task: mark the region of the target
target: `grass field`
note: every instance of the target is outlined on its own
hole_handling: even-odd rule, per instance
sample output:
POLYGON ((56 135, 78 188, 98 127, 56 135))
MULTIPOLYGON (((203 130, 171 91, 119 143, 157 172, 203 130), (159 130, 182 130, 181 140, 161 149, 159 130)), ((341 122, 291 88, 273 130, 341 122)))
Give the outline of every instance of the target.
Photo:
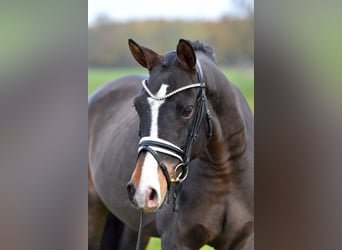
MULTIPOLYGON (((228 79, 235 85, 240 89, 245 96, 252 110, 254 110, 254 69, 241 69, 224 67, 220 67, 228 79)), ((147 71, 142 68, 125 68, 121 69, 110 69, 112 70, 104 69, 89 69, 88 74, 88 93, 89 95, 97 88, 103 84, 111 80, 127 75, 134 74, 147 75, 147 71)))
MULTIPOLYGON (((224 67, 220 67, 228 79, 235 85, 240 89, 245 96, 252 110, 254 111, 254 69, 241 69, 224 67)), ((105 69, 89 69, 88 74, 88 95, 89 95, 100 86, 105 83, 109 81, 126 75, 135 74, 147 75, 147 71, 139 68, 133 69, 123 68, 125 69, 115 69, 111 70, 105 69)), ((161 249, 160 239, 156 238, 152 238, 149 243, 147 250, 157 250, 161 249)), ((207 250, 214 249, 208 246, 204 246, 201 250, 207 250)))

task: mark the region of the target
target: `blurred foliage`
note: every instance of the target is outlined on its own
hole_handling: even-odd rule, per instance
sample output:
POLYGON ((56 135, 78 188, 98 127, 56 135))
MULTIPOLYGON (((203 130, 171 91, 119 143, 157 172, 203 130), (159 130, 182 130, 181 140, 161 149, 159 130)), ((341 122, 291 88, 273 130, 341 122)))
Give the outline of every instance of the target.
POLYGON ((161 54, 175 49, 179 38, 183 38, 193 40, 201 40, 212 45, 216 53, 218 64, 231 65, 248 65, 253 64, 254 58, 254 15, 244 18, 237 18, 227 17, 223 18, 219 21, 175 21, 155 20, 135 22, 113 22, 106 18, 99 18, 94 26, 88 28, 88 63, 90 67, 98 67, 137 66, 128 49, 127 41, 130 37, 140 44, 152 49, 161 54))

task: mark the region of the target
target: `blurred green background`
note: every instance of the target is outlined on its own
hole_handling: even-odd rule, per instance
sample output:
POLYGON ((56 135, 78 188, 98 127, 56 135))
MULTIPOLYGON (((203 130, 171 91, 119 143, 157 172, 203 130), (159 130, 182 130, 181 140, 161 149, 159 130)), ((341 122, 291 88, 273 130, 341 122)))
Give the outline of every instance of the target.
MULTIPOLYGON (((117 78, 128 75, 135 74, 143 75, 147 75, 147 71, 142 68, 132 68, 126 67, 128 68, 104 69, 94 68, 90 68, 88 72, 88 96, 92 93, 99 87, 105 83, 117 78)), ((241 90, 245 97, 252 110, 254 110, 254 72, 253 68, 233 68, 227 67, 220 67, 223 72, 230 81, 241 90)))

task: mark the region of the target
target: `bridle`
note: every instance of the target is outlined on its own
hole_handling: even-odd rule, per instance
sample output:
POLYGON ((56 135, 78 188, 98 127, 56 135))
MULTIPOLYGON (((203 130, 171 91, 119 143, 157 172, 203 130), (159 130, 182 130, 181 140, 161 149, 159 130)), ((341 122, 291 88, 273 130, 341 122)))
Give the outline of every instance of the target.
MULTIPOLYGON (((200 63, 197 59, 196 66, 197 64, 197 71, 198 83, 190 84, 177 89, 164 96, 155 96, 147 86, 148 80, 142 80, 142 86, 151 98, 157 100, 164 100, 181 92, 193 88, 199 88, 199 93, 196 102, 196 108, 193 121, 192 126, 187 138, 186 143, 183 149, 176 145, 164 139, 153 137, 142 137, 139 142, 138 146, 138 157, 143 152, 149 152, 155 159, 158 163, 167 182, 167 190, 170 190, 171 183, 181 184, 186 178, 188 174, 188 166, 190 162, 192 149, 193 145, 197 139, 202 119, 206 114, 206 118, 208 127, 208 139, 210 140, 212 136, 212 123, 209 109, 208 109, 206 100, 206 85, 204 81, 202 68, 200 63), (178 159, 181 162, 174 168, 174 175, 170 177, 168 173, 167 168, 157 153, 163 153, 178 159), (178 170, 181 170, 179 174, 177 174, 178 170)), ((178 185, 175 189, 173 196, 174 200, 173 207, 174 212, 178 210, 178 194, 182 185, 178 185)), ((141 210, 139 230, 136 249, 139 249, 140 245, 142 226, 143 213, 141 210)))
POLYGON ((142 137, 139 142, 138 146, 138 156, 145 151, 149 152, 155 159, 158 163, 167 181, 167 190, 169 191, 171 183, 183 182, 186 178, 188 173, 188 167, 190 160, 193 145, 197 138, 202 120, 205 114, 206 116, 208 127, 208 137, 210 141, 212 134, 212 128, 210 112, 207 107, 205 89, 206 86, 203 78, 203 74, 200 62, 197 60, 197 67, 198 83, 190 84, 177 89, 164 96, 155 96, 150 90, 147 85, 147 80, 142 80, 142 86, 148 94, 150 98, 157 100, 164 100, 181 92, 193 88, 199 88, 200 90, 197 98, 197 102, 192 127, 190 131, 185 145, 183 149, 176 145, 164 139, 153 137, 142 137), (163 153, 178 159, 181 162, 175 167, 174 174, 171 178, 169 175, 165 165, 158 155, 158 152, 163 153), (181 170, 179 174, 177 174, 178 170, 181 170))

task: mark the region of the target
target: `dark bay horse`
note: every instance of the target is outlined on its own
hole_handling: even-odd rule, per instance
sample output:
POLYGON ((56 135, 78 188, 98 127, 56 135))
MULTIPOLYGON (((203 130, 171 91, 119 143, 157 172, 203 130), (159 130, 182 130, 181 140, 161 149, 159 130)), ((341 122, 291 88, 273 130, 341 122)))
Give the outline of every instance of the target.
MULTIPOLYGON (((139 210, 145 212, 142 229, 142 249, 146 246, 151 235, 161 237, 163 249, 198 249, 207 243, 217 249, 254 249, 254 126, 253 115, 240 91, 230 83, 216 65, 212 48, 201 42, 192 42, 180 39, 176 50, 162 55, 129 40, 129 47, 133 56, 137 62, 149 71, 149 77, 130 76, 119 79, 104 86, 89 98, 89 136, 90 202, 89 212, 109 209, 111 213, 107 219, 101 249, 134 249, 139 223, 139 210), (100 209, 92 209, 102 201, 104 205, 99 205, 100 209)), ((96 231, 97 225, 105 224, 104 213, 97 213, 91 224, 89 237, 97 238, 96 231)))

